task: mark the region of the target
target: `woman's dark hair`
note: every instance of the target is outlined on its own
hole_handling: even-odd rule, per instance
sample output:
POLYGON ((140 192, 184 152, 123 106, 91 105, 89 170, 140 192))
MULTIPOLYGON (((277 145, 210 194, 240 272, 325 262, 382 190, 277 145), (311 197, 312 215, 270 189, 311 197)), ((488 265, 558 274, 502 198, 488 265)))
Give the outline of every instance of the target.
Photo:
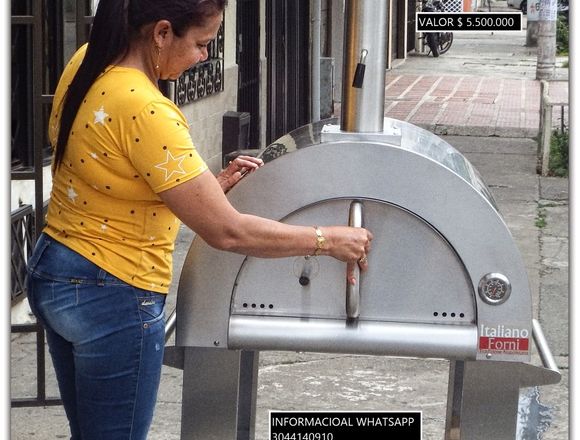
POLYGON ((161 20, 169 20, 176 36, 181 36, 190 26, 203 26, 208 19, 222 12, 228 4, 226 0, 100 0, 93 22, 85 56, 64 97, 61 114, 53 166, 56 171, 62 162, 65 150, 73 123, 81 104, 90 88, 99 75, 111 64, 126 55, 131 40, 143 26, 161 20))

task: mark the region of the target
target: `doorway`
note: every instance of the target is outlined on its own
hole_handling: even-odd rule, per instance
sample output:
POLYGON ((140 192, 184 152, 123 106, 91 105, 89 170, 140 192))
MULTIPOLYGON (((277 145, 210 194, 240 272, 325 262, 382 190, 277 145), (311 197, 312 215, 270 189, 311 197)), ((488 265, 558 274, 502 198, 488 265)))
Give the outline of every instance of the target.
POLYGON ((250 113, 249 147, 254 148, 259 148, 260 118, 260 75, 259 62, 260 32, 259 25, 260 9, 259 0, 237 0, 237 24, 236 29, 237 40, 236 61, 238 65, 238 92, 237 111, 250 113))
POLYGON ((310 24, 310 7, 309 0, 272 0, 267 2, 266 19, 266 51, 268 71, 267 84, 268 93, 267 106, 268 119, 266 133, 268 144, 288 132, 305 124, 310 121, 310 52, 309 44, 310 24))

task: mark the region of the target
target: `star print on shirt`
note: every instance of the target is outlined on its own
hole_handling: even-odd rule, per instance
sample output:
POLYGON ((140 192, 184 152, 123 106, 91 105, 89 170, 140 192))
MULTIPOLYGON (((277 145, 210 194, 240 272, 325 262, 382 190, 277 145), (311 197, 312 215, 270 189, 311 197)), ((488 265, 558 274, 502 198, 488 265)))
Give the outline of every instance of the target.
POLYGON ((70 200, 74 203, 76 204, 76 197, 78 197, 78 194, 75 192, 73 187, 71 186, 69 186, 67 191, 67 195, 70 200))
POLYGON ((93 111, 95 118, 94 122, 95 124, 99 123, 103 125, 104 125, 106 119, 108 115, 104 110, 104 106, 100 106, 102 107, 97 111, 93 111))
POLYGON ((186 156, 185 154, 177 157, 173 157, 170 151, 167 151, 167 156, 166 161, 154 166, 164 171, 165 171, 165 182, 174 174, 183 175, 187 172, 182 168, 182 163, 186 156))

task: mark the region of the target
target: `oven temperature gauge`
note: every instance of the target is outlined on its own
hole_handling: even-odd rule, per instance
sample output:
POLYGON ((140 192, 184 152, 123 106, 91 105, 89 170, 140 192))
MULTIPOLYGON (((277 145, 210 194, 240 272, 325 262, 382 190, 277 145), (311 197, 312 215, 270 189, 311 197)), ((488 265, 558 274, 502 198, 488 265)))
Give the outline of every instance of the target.
POLYGON ((511 291, 511 285, 508 279, 505 275, 498 273, 488 273, 480 280, 478 288, 480 297, 488 304, 497 305, 506 301, 510 295, 511 291))

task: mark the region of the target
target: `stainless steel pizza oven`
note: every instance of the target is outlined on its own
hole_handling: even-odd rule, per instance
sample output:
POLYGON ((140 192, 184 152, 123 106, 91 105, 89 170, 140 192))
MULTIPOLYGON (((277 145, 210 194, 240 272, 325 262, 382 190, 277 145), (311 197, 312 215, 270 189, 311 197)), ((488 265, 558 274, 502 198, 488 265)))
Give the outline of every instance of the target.
POLYGON ((305 257, 270 259, 256 258, 216 251, 200 239, 195 240, 184 265, 178 298, 177 345, 184 346, 263 350, 291 350, 486 360, 529 361, 532 326, 532 308, 527 276, 517 249, 489 191, 474 168, 460 153, 431 133, 401 121, 386 119, 383 134, 340 133, 336 125, 308 125, 270 145, 269 150, 281 155, 230 192, 230 200, 239 211, 300 225, 357 224, 372 230, 374 237, 368 272, 361 274, 357 288, 347 288, 345 264, 328 257, 305 257))
MULTIPOLYGON (((237 376, 245 363, 241 351, 285 350, 451 359, 448 430, 449 439, 514 438, 519 387, 558 382, 560 376, 532 315, 532 303, 526 272, 516 245, 481 177, 463 156, 443 140, 422 129, 400 121, 385 119, 382 134, 343 133, 331 120, 304 127, 271 144, 263 154, 267 164, 231 191, 229 200, 241 211, 293 224, 310 225, 352 224, 367 227, 375 234, 367 273, 362 273, 356 290, 346 286, 346 265, 329 257, 308 257, 261 259, 214 250, 199 237, 194 240, 184 265, 178 291, 176 346, 186 348, 184 367, 184 402, 191 397, 193 406, 209 404, 199 402, 199 394, 215 396, 216 390, 208 390, 208 375, 198 376, 205 369, 223 392, 224 364, 237 376), (540 368, 529 364, 534 335, 546 364, 540 368), (451 432, 461 429, 462 437, 451 437, 451 432), (501 434, 502 419, 509 434, 501 434), (217 364, 204 365, 211 357, 217 364), (491 422, 482 426, 482 418, 491 422)), ((256 359, 250 360, 242 377, 255 385, 256 359)), ((239 402, 239 384, 236 380, 229 397, 220 399, 220 412, 223 401, 239 402)), ((188 415, 185 421, 196 431, 203 422, 188 415)), ((250 396, 256 390, 246 384, 250 396)), ((249 409, 254 397, 247 396, 249 409)))
POLYGON ((559 374, 532 314, 531 296, 525 268, 513 239, 484 181, 467 159, 440 137, 408 123, 383 117, 384 83, 384 29, 380 25, 364 27, 369 33, 348 31, 355 18, 367 24, 386 14, 386 1, 347 2, 347 12, 342 119, 309 124, 279 139, 262 152, 266 165, 240 182, 227 196, 239 211, 298 225, 348 225, 368 227, 374 235, 368 270, 354 288, 346 285, 346 265, 329 257, 307 257, 262 259, 215 250, 198 237, 194 240, 184 265, 178 288, 176 346, 171 363, 184 369, 182 438, 228 439, 251 438, 256 388, 257 352, 267 350, 284 350, 450 359, 451 363, 446 439, 514 439, 519 387, 558 382, 559 374), (535 335, 544 364, 541 368, 529 364, 535 335), (363 80, 347 81, 363 71, 363 80))

